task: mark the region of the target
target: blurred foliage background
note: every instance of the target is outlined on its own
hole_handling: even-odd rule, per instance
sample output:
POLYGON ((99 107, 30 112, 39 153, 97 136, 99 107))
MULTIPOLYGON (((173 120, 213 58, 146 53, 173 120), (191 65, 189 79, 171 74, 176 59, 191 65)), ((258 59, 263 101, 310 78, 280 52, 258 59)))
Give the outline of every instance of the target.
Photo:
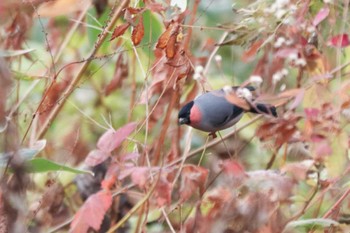
POLYGON ((349 122, 350 97, 349 92, 349 1, 320 1, 274 0, 238 1, 218 0, 174 1, 42 0, 20 1, 3 0, 0 4, 0 144, 2 180, 0 194, 1 232, 85 232, 89 230, 100 232, 349 232, 349 122), (279 117, 275 119, 248 114, 235 126, 223 131, 215 138, 177 123, 178 110, 187 102, 203 92, 221 88, 225 86, 255 85, 257 99, 277 106, 279 117))

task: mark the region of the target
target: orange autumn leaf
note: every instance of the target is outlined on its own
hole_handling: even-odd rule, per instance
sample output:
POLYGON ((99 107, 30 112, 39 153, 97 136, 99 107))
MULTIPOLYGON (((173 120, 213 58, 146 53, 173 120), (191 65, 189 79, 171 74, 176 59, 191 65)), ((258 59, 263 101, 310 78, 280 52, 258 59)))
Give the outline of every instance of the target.
POLYGON ((129 28, 130 24, 128 23, 124 23, 124 24, 117 26, 114 30, 112 36, 110 40, 111 41, 120 36, 124 34, 127 29, 129 28))
POLYGON ((142 41, 144 34, 144 27, 143 22, 143 18, 140 14, 138 24, 135 26, 132 32, 132 40, 134 45, 137 46, 142 41))
POLYGON ((176 42, 177 40, 177 36, 179 33, 179 24, 174 22, 172 22, 167 28, 165 32, 159 37, 156 47, 157 48, 163 49, 169 46, 170 46, 169 50, 171 51, 173 46, 176 42))
POLYGON ((122 53, 118 58, 115 65, 115 70, 114 75, 112 79, 105 88, 105 95, 107 96, 117 89, 121 87, 123 80, 127 78, 129 73, 128 67, 128 61, 122 53))
POLYGON ((165 32, 163 32, 161 36, 159 38, 157 43, 156 48, 164 49, 165 48, 167 44, 171 33, 171 29, 173 24, 170 24, 168 28, 167 28, 165 32))
POLYGON ((173 58, 175 56, 176 52, 176 37, 177 39, 176 35, 171 35, 167 43, 166 50, 166 54, 167 58, 173 58))
POLYGON ((62 94, 68 83, 69 82, 57 82, 55 79, 52 84, 48 87, 46 91, 42 98, 44 98, 38 109, 39 116, 39 120, 40 122, 44 122, 46 118, 47 118, 51 111, 58 102, 60 99, 62 94))
POLYGON ((260 47, 263 43, 263 40, 261 40, 254 42, 250 47, 250 48, 243 53, 242 57, 242 61, 244 62, 248 62, 252 61, 255 57, 260 47))
POLYGON ((326 58, 321 54, 317 48, 313 45, 308 44, 304 49, 303 54, 306 60, 306 67, 308 72, 310 76, 311 77, 319 79, 324 84, 328 82, 328 80, 325 76, 329 69, 326 58))

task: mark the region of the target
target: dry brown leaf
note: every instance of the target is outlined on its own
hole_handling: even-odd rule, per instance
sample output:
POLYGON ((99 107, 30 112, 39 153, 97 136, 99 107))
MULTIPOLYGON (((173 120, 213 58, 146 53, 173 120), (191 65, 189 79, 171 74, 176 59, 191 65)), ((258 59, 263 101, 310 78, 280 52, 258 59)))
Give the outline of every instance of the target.
POLYGON ((163 49, 166 48, 166 54, 167 58, 172 58, 175 56, 176 52, 176 43, 178 39, 179 31, 180 28, 178 23, 174 22, 171 22, 164 33, 159 37, 156 47, 157 48, 163 49))
POLYGON ((155 12, 160 13, 166 10, 166 8, 160 3, 156 3, 148 1, 145 1, 146 7, 153 12, 155 12))
POLYGON ((170 37, 170 33, 171 35, 172 28, 174 24, 170 24, 166 30, 166 31, 162 33, 162 34, 159 38, 157 43, 156 48, 164 49, 166 46, 170 37))
POLYGON ((40 122, 44 122, 46 118, 55 105, 57 104, 64 90, 68 83, 69 82, 63 82, 65 81, 58 82, 54 80, 52 84, 45 92, 43 96, 43 98, 45 98, 42 103, 39 107, 38 109, 39 117, 40 122))
POLYGON ((229 102, 236 105, 241 108, 245 110, 247 110, 251 109, 251 107, 249 103, 244 99, 239 97, 233 92, 232 93, 226 94, 225 97, 229 102))
POLYGON ((120 36, 124 34, 127 29, 129 28, 130 24, 128 23, 124 23, 124 24, 117 26, 114 30, 110 40, 111 41, 120 36))
POLYGON ((107 86, 106 85, 105 91, 105 95, 107 96, 117 89, 121 87, 122 85, 123 80, 127 78, 129 73, 128 68, 128 63, 123 54, 121 54, 118 58, 115 66, 115 70, 113 78, 107 86))
POLYGON ((263 43, 263 40, 259 40, 255 42, 250 46, 250 48, 243 53, 242 57, 242 61, 244 62, 248 62, 252 61, 255 57, 260 47, 263 43))
POLYGON ((132 34, 132 39, 133 43, 135 46, 139 45, 143 38, 144 34, 144 31, 143 18, 141 14, 139 17, 139 20, 137 24, 133 29, 132 34))
POLYGON ((138 8, 132 7, 128 7, 127 10, 130 14, 137 14, 141 13, 144 9, 145 8, 138 8))
POLYGON ((172 58, 175 56, 176 52, 176 40, 177 38, 175 34, 174 34, 172 35, 171 35, 167 43, 166 50, 166 54, 167 58, 171 59, 172 58))

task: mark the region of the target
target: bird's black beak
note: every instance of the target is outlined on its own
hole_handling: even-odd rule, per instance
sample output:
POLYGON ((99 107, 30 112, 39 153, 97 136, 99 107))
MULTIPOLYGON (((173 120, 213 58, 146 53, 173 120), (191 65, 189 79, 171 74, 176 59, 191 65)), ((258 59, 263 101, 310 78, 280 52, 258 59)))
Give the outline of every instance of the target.
POLYGON ((178 124, 181 125, 190 123, 189 120, 190 119, 184 118, 179 118, 178 120, 178 124))

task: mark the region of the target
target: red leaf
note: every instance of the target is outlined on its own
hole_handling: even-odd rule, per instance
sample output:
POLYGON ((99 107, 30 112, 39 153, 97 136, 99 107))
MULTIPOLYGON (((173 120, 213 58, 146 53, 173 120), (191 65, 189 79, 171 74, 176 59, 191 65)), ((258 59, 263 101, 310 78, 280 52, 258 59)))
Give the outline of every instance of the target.
POLYGON ((107 96, 122 85, 122 81, 126 78, 127 78, 129 72, 128 71, 128 63, 124 56, 121 54, 118 58, 115 66, 115 70, 113 78, 110 83, 106 86, 105 91, 105 95, 107 96))
POLYGON ((138 24, 135 26, 132 32, 132 40, 134 45, 137 46, 142 40, 144 35, 144 31, 143 18, 141 14, 139 17, 139 19, 138 24))
POLYGON ((144 9, 145 8, 140 8, 128 7, 127 10, 128 12, 129 10, 130 14, 137 14, 143 11, 144 9))
POLYGON ((145 2, 146 6, 146 8, 152 11, 152 12, 156 12, 159 13, 163 11, 165 11, 165 7, 161 4, 160 3, 148 2, 149 1, 145 2))
POLYGON ((102 163, 103 162, 108 158, 109 158, 110 154, 111 153, 103 151, 101 150, 98 149, 90 151, 85 160, 84 163, 89 166, 95 166, 102 163))
POLYGON ((139 154, 135 152, 131 153, 129 153, 122 156, 121 157, 121 161, 125 162, 126 161, 136 159, 140 157, 140 154, 139 154))
MULTIPOLYGON (((131 163, 124 163, 124 168, 121 170, 116 172, 118 172, 118 179, 121 180, 125 179, 128 176, 132 174, 135 166, 131 163)), ((120 167, 121 166, 118 166, 118 170, 120 167)))
POLYGON ((305 108, 304 111, 307 119, 311 120, 315 120, 318 116, 319 114, 319 110, 316 108, 305 108))
POLYGON ((172 187, 171 183, 164 178, 161 178, 158 182, 154 192, 154 195, 156 199, 156 202, 159 207, 161 207, 165 205, 169 205, 171 202, 171 193, 172 187))
POLYGON ((112 197, 111 193, 103 190, 92 195, 87 199, 83 205, 75 215, 73 220, 70 226, 70 233, 83 233, 87 232, 90 227, 97 231, 99 230, 103 219, 106 212, 110 207, 112 203, 112 197))
POLYGON ((129 23, 125 23, 121 25, 116 27, 113 32, 112 36, 110 40, 111 41, 120 36, 124 34, 127 29, 128 29, 130 25, 129 23))
POLYGON ((48 87, 43 96, 44 100, 43 101, 40 105, 38 110, 39 120, 41 122, 45 121, 45 119, 49 116, 50 112, 58 102, 60 98, 62 93, 66 87, 68 82, 61 82, 53 81, 53 83, 48 87))
POLYGON ((320 10, 315 17, 313 21, 313 25, 316 26, 321 22, 329 15, 330 9, 327 7, 325 7, 321 9, 320 10))
POLYGON ((256 136, 262 141, 274 139, 275 143, 274 144, 276 148, 278 148, 291 139, 294 133, 298 130, 297 126, 297 122, 301 119, 301 117, 297 115, 289 115, 288 117, 275 119, 270 119, 264 123, 258 128, 256 132, 256 136))
POLYGON ((263 43, 263 40, 259 40, 255 42, 250 46, 250 48, 243 53, 242 57, 242 61, 244 62, 248 62, 252 61, 255 57, 258 51, 258 50, 263 43))
POLYGON ((200 194, 201 195, 204 193, 205 189, 205 185, 207 180, 208 174, 208 170, 204 168, 192 165, 185 165, 182 171, 182 177, 180 191, 180 195, 181 201, 185 201, 190 198, 196 189, 199 188, 200 194))
POLYGON ((246 174, 244 168, 241 164, 236 161, 229 160, 225 160, 223 164, 222 165, 223 172, 227 174, 231 174, 237 177, 245 176, 246 174))
POLYGON ((102 179, 101 186, 104 190, 110 190, 114 187, 116 180, 117 176, 116 178, 116 174, 115 176, 114 174, 109 176, 108 177, 103 180, 102 179))
POLYGON ((148 179, 149 175, 149 168, 147 167, 135 167, 132 172, 131 174, 131 178, 133 183, 138 185, 140 188, 144 188, 145 185, 148 179))
POLYGON ((134 131, 137 125, 137 123, 136 122, 132 122, 127 124, 115 131, 112 129, 110 129, 102 135, 98 141, 97 145, 98 149, 99 149, 105 152, 111 152, 120 146, 123 141, 134 131))
POLYGON ((349 39, 348 34, 339 34, 341 35, 337 35, 331 38, 327 43, 328 46, 334 46, 332 47, 342 48, 347 47, 350 43, 349 39))

